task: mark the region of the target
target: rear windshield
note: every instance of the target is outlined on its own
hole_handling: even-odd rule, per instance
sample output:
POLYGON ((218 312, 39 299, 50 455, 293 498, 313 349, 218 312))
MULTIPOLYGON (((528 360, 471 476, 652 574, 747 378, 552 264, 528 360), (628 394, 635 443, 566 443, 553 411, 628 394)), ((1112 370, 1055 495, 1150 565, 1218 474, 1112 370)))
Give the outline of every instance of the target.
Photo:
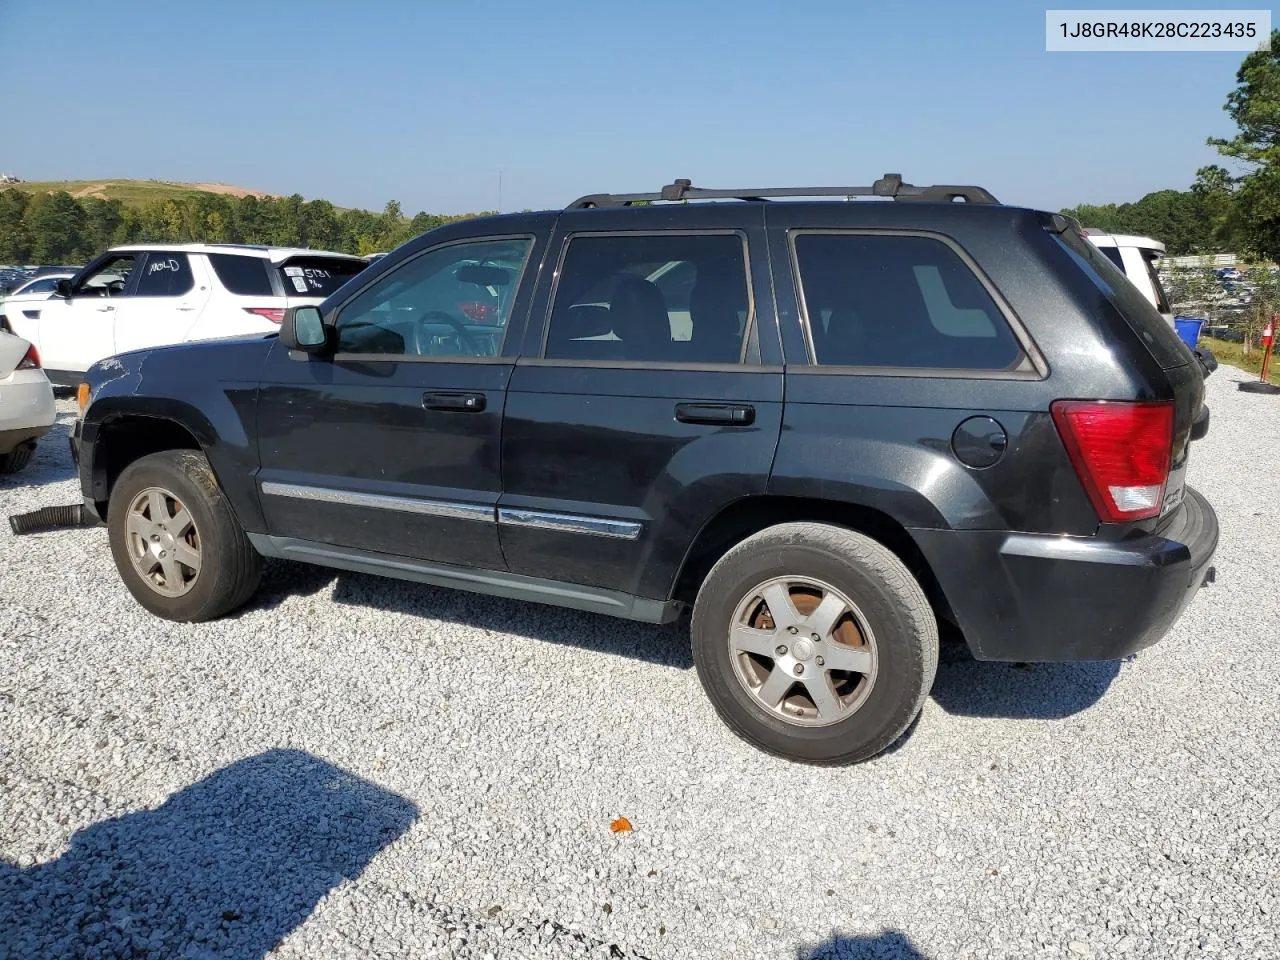
POLYGON ((1183 365, 1194 359, 1190 351, 1178 337, 1169 323, 1146 298, 1106 256, 1088 240, 1070 229, 1054 237, 1094 286, 1100 291, 1144 344, 1161 367, 1167 369, 1183 365))
POLYGON ((361 259, 332 257, 294 257, 277 266, 287 296, 327 297, 353 276, 361 272, 368 264, 361 259))

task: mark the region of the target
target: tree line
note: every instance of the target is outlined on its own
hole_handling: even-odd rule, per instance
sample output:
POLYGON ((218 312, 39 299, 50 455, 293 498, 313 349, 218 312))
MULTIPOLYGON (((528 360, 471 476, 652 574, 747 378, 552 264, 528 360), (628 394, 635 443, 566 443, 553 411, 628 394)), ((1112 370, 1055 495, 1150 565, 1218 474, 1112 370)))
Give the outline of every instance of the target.
POLYGON ((398 202, 388 202, 380 214, 358 209, 339 209, 327 200, 305 201, 299 194, 287 197, 235 197, 203 192, 181 194, 134 209, 116 199, 76 198, 65 192, 31 193, 16 187, 0 191, 0 264, 79 264, 115 245, 152 242, 225 242, 308 247, 362 255, 390 250, 409 239, 445 223, 485 214, 441 215, 423 212, 405 217, 398 202))
POLYGON ((1207 142, 1242 171, 1235 175, 1219 164, 1202 167, 1188 190, 1164 190, 1151 193, 1133 203, 1096 205, 1085 204, 1062 211, 1085 225, 1117 233, 1148 235, 1165 243, 1170 255, 1194 254, 1231 250, 1246 259, 1280 261, 1280 29, 1272 32, 1270 49, 1249 54, 1238 69, 1236 88, 1228 95, 1224 108, 1238 128, 1231 139, 1209 138, 1207 142))
MULTIPOLYGON (((117 200, 75 198, 66 193, 32 194, 13 187, 0 193, 0 263, 80 263, 113 245, 138 242, 236 242, 320 248, 363 255, 388 250, 436 226, 480 213, 450 217, 422 212, 408 218, 394 200, 380 212, 338 208, 326 200, 305 201, 302 197, 236 198, 206 192, 181 194, 134 210, 117 200)), ((1157 190, 1132 203, 1075 206, 1062 211, 1086 225, 1118 233, 1147 235, 1163 241, 1171 255, 1231 250, 1246 258, 1280 261, 1280 32, 1272 33, 1270 50, 1248 54, 1237 73, 1237 87, 1228 95, 1224 109, 1238 126, 1236 137, 1208 141, 1243 171, 1236 175, 1218 164, 1201 168, 1189 190, 1157 190)))

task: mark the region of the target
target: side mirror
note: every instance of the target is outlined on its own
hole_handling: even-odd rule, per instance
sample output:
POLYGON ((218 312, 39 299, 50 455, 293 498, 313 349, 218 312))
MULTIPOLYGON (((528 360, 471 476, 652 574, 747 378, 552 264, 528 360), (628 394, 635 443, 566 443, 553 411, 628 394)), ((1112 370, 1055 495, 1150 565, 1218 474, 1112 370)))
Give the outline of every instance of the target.
POLYGON ((58 297, 68 300, 72 298, 72 290, 71 281, 66 278, 59 278, 56 282, 54 294, 58 297))
POLYGON ((312 355, 321 355, 328 352, 330 340, 328 328, 324 325, 322 316, 317 306, 308 305, 289 308, 286 312, 281 325, 280 339, 290 350, 296 350, 312 355))

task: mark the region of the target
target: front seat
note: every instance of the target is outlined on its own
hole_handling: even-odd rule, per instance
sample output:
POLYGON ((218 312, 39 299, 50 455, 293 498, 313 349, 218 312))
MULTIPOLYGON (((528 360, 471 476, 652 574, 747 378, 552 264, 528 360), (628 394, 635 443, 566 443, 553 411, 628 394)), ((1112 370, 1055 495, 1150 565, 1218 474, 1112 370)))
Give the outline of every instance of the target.
POLYGON ((618 282, 610 302, 610 315, 613 333, 622 341, 619 345, 619 359, 653 361, 662 361, 670 358, 671 346, 670 320, 664 297, 656 285, 639 277, 627 277, 618 282))
POLYGON ((710 276, 698 278, 690 294, 690 316, 692 327, 690 341, 693 346, 691 357, 696 363, 737 363, 741 356, 741 333, 739 311, 745 304, 746 292, 740 283, 732 286, 710 276))

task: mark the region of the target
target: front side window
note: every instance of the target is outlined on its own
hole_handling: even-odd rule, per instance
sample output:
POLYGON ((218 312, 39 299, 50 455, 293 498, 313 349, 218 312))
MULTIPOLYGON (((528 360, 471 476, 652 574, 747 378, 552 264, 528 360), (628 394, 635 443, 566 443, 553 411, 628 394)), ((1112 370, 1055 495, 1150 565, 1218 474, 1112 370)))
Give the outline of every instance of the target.
POLYGON ((1005 318, 975 274, 949 245, 933 237, 860 234, 800 234, 792 239, 815 360, 819 365, 982 370, 1005 370, 1017 367, 1024 355, 1005 318))
POLYGON ((409 261, 384 276, 345 305, 337 316, 338 352, 431 357, 495 357, 501 352, 513 301, 532 242, 528 237, 464 242, 434 249, 409 261))
POLYGON ((34 280, 17 290, 15 295, 34 295, 50 293, 56 289, 58 278, 52 277, 47 277, 34 280))
POLYGON ((649 235, 581 236, 572 238, 565 253, 552 310, 544 356, 550 359, 626 361, 658 363, 739 363, 752 309, 742 238, 736 234, 699 235, 657 234, 649 235))
POLYGON ((131 253, 114 256, 81 279, 75 290, 76 296, 118 297, 123 294, 139 257, 131 253))
POLYGON ((135 296, 146 297, 176 297, 190 292, 194 287, 194 279, 187 254, 166 252, 153 252, 148 254, 135 291, 135 296))

